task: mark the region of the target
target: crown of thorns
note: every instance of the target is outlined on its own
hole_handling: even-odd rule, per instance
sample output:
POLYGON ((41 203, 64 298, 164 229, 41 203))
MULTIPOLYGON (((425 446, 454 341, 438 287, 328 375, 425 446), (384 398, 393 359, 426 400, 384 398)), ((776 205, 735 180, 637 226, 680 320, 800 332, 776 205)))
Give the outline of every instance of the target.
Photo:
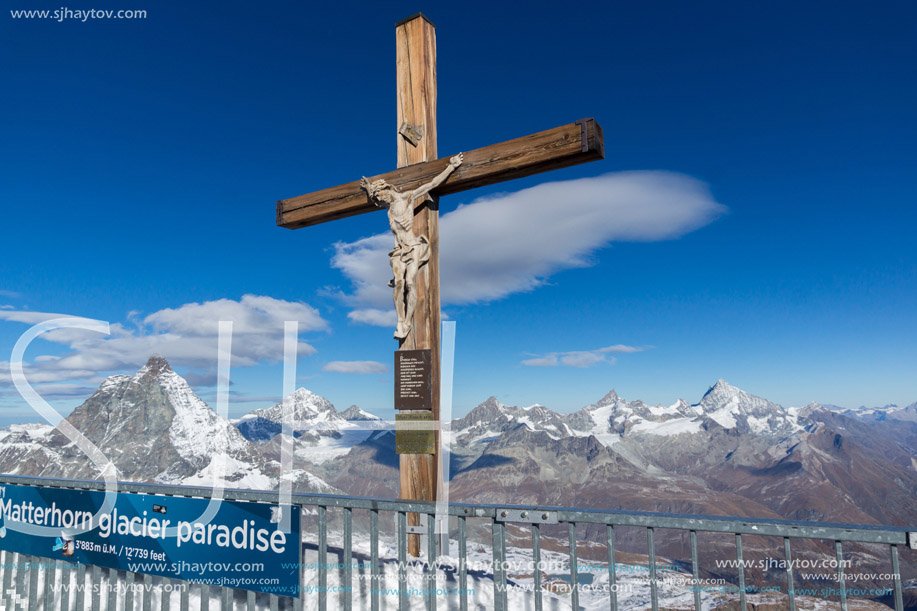
POLYGON ((387 188, 391 189, 393 187, 383 179, 378 179, 374 181, 370 182, 366 177, 362 177, 361 185, 368 193, 372 198, 379 191, 387 188))

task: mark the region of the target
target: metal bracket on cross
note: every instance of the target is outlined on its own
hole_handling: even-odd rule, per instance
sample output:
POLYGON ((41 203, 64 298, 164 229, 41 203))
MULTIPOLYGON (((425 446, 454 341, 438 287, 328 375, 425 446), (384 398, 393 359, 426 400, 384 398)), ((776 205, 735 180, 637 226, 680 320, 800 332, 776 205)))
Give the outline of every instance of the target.
POLYGON ((398 132, 401 136, 413 146, 416 148, 424 136, 424 126, 416 126, 404 121, 401 125, 398 132))

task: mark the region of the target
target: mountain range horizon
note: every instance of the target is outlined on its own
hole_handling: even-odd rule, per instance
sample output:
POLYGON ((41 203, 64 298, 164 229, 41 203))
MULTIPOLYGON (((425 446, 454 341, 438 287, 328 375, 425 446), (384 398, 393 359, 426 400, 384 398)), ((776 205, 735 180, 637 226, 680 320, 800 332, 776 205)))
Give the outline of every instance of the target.
MULTIPOLYGON (((816 403, 786 408, 733 386, 720 379, 693 405, 682 399, 669 407, 622 399, 613 389, 593 404, 563 415, 540 405, 509 407, 492 396, 447 425, 450 456, 450 502, 569 506, 607 510, 644 511, 843 523, 910 526, 917 513, 917 407, 833 411, 816 403)), ((255 410, 231 422, 210 408, 162 358, 155 357, 133 375, 112 375, 66 419, 110 458, 121 480, 199 486, 221 483, 226 487, 273 490, 289 478, 295 492, 398 498, 400 465, 391 424, 353 405, 340 412, 325 398, 301 387, 270 408, 255 410), (290 471, 281 471, 284 408, 292 413, 293 459, 290 471)), ((99 470, 54 426, 32 423, 0 428, 0 473, 98 480, 99 470)), ((766 540, 749 540, 745 557, 765 559, 774 553, 766 540)), ((686 542, 675 538, 659 546, 661 555, 684 558, 686 542)), ((886 560, 867 547, 858 550, 863 568, 886 560)), ((622 549, 642 549, 638 539, 621 538, 622 549)), ((917 575, 917 566, 904 559, 908 572, 917 575)), ((729 542, 710 540, 713 551, 729 542)), ((821 551, 799 549, 800 558, 821 551)), ((598 531, 585 537, 600 539, 598 531)))
MULTIPOLYGON (((893 403, 873 407, 862 405, 855 407, 849 407, 828 403, 824 403, 812 400, 804 406, 817 405, 833 411, 846 413, 867 412, 880 416, 884 411, 887 416, 894 412, 909 413, 914 412, 913 419, 917 421, 917 400, 903 407, 893 403)), ((152 354, 141 370, 148 368, 174 371, 166 358, 158 354, 152 354)), ((739 389, 721 377, 712 385, 708 386, 701 399, 721 385, 739 389)), ((264 408, 257 408, 237 418, 230 418, 231 422, 244 419, 254 413, 264 411, 264 408)), ((603 400, 610 395, 619 396, 613 386, 599 401, 603 400)), ((491 395, 477 406, 473 407, 470 411, 490 400, 499 400, 495 395, 491 395)), ((542 403, 534 403, 524 408, 540 407, 550 409, 542 403)), ((669 408, 683 403, 688 404, 685 399, 679 398, 669 408)), ((108 380, 120 377, 125 374, 114 374, 102 382, 103 386, 108 380)), ((299 387, 293 392, 300 392, 304 391, 312 393, 312 391, 304 387, 299 387)), ((574 413, 570 412, 552 410, 559 414, 574 413)), ((35 422, 30 421, 12 424, 31 424, 35 422)), ((663 406, 660 402, 655 404, 656 407, 663 406)), ((791 409, 798 406, 789 406, 785 409, 791 409)), ((352 406, 359 409, 357 405, 352 406)), ((691 405, 698 405, 699 402, 691 405)), ((911 419, 909 415, 906 419, 911 419)))

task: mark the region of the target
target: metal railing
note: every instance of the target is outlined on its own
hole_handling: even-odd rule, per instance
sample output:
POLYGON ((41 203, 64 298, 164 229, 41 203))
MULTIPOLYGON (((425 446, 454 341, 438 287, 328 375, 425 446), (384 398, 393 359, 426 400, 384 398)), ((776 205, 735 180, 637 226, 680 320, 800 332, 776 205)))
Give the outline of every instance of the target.
MULTIPOLYGON (((470 519, 489 523, 489 539, 492 544, 493 604, 498 611, 507 611, 507 524, 530 530, 534 567, 542 566, 542 527, 561 528, 566 524, 571 608, 579 610, 577 525, 604 526, 609 578, 609 610, 618 611, 615 549, 617 528, 640 528, 646 531, 651 609, 658 611, 655 531, 660 528, 688 533, 695 609, 701 610, 700 571, 696 533, 722 533, 734 535, 740 609, 747 609, 742 536, 781 537, 784 545, 787 598, 790 611, 796 610, 793 568, 792 541, 815 540, 833 542, 838 567, 837 585, 841 610, 847 610, 843 543, 881 544, 887 546, 893 579, 893 600, 895 611, 904 611, 898 547, 917 543, 916 533, 906 528, 641 512, 607 511, 555 507, 464 504, 449 504, 447 513, 455 518, 458 549, 458 606, 461 611, 469 609, 467 558, 470 519)), ((419 530, 408 526, 408 513, 425 515, 426 559, 423 568, 426 581, 425 606, 429 611, 437 610, 436 575, 437 538, 434 528, 437 504, 430 502, 294 493, 290 502, 317 514, 317 608, 321 611, 328 609, 328 557, 329 509, 338 514, 343 535, 340 607, 347 611, 353 609, 353 534, 355 510, 369 512, 370 567, 373 584, 380 584, 380 513, 395 516, 397 544, 399 611, 409 609, 407 582, 407 536, 419 530)), ((4 552, 0 568, 2 591, 0 609, 70 609, 100 611, 103 593, 107 588, 105 609, 152 609, 154 584, 152 576, 94 566, 89 568, 91 584, 110 584, 106 587, 54 591, 68 564, 4 552), (121 604, 113 583, 124 583, 121 604), (40 593, 38 571, 43 565, 45 572, 40 593)), ((211 488, 131 483, 119 483, 118 492, 163 496, 211 498, 211 488)), ((22 485, 81 490, 105 490, 105 482, 0 475, 0 485, 22 485)), ((194 584, 201 610, 211 609, 214 596, 221 610, 232 609, 237 594, 232 588, 194 584)), ((226 500, 277 503, 278 492, 226 489, 222 495, 226 500)), ((534 575, 534 610, 542 611, 544 602, 541 572, 536 568, 534 575)), ((189 610, 191 595, 186 581, 178 596, 181 611, 189 610)), ((370 590, 370 610, 380 611, 380 587, 370 590)), ((269 595, 267 605, 273 611, 290 604, 276 595, 269 595)), ((247 610, 256 609, 256 594, 250 591, 243 593, 247 610)), ((85 583, 87 566, 76 566, 77 583, 85 583)), ((162 590, 180 582, 166 578, 156 578, 162 590)), ((160 596, 160 609, 173 609, 170 597, 160 596)), ((303 598, 293 599, 293 609, 303 610, 303 598)), ((304 566, 304 547, 300 545, 300 567, 304 566)))

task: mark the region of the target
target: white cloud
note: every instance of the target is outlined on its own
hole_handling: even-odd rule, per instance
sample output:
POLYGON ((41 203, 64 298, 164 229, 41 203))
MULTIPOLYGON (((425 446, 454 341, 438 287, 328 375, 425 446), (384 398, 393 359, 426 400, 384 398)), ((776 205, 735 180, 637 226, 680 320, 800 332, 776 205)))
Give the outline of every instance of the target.
POLYGON ((641 347, 630 346, 619 344, 610 346, 598 349, 597 352, 604 353, 631 353, 642 352, 647 348, 641 347))
MULTIPOLYGON (((597 177, 547 183, 516 192, 480 198, 443 216, 440 221, 441 299, 444 305, 489 301, 538 287, 551 275, 563 269, 593 265, 592 253, 614 241, 656 241, 676 238, 709 223, 725 211, 725 207, 715 202, 706 185, 685 175, 658 171, 608 173, 597 177)), ((381 233, 355 242, 336 243, 331 265, 340 270, 353 284, 353 293, 345 296, 353 307, 391 307, 391 289, 386 285, 391 276, 387 253, 392 244, 391 234, 381 233)))
POLYGON ((39 384, 35 385, 36 391, 44 398, 72 398, 74 397, 84 399, 94 393, 98 388, 98 383, 93 385, 68 383, 58 383, 56 384, 39 384))
MULTIPOLYGON (((246 295, 237 301, 228 299, 186 304, 176 308, 164 309, 146 316, 136 328, 117 323, 111 324, 109 336, 77 329, 59 329, 40 335, 41 339, 68 347, 68 351, 61 355, 38 355, 27 368, 27 377, 31 383, 46 383, 87 378, 107 372, 136 370, 153 354, 163 355, 174 366, 190 369, 192 378, 196 373, 202 383, 213 378, 210 374, 216 363, 218 326, 220 320, 233 321, 232 350, 232 367, 243 367, 282 360, 283 354, 284 321, 298 321, 300 333, 325 330, 328 326, 316 309, 304 303, 286 301, 264 296, 246 295)), ((67 315, 49 313, 0 310, 0 320, 34 324, 67 315)), ((300 341, 297 348, 300 355, 312 354, 316 350, 306 342, 300 341)), ((9 363, 0 363, 0 380, 9 381, 9 363)), ((139 321, 139 317, 133 311, 130 316, 139 321)))
POLYGON ((544 367, 563 366, 583 368, 590 367, 600 363, 615 364, 616 358, 610 355, 617 353, 628 353, 641 352, 645 348, 639 347, 622 345, 618 344, 593 350, 581 351, 554 352, 521 361, 523 365, 537 367, 544 367))
POLYGON ((322 371, 349 374, 372 374, 387 373, 388 369, 384 364, 374 361, 332 361, 323 366, 322 371))
POLYGON ((219 321, 224 320, 233 320, 233 333, 240 335, 259 335, 273 331, 279 320, 282 334, 282 321, 298 321, 301 328, 308 330, 324 329, 327 325, 315 308, 303 303, 280 300, 268 296, 246 295, 239 301, 223 299, 201 303, 190 303, 175 309, 165 309, 146 316, 143 321, 158 331, 164 331, 194 337, 199 336, 216 335, 219 321))
POLYGON ((556 366, 560 363, 557 354, 552 354, 543 357, 539 357, 523 360, 522 363, 527 366, 534 366, 539 367, 556 366))
POLYGON ((395 327, 398 319, 394 308, 384 309, 366 308, 354 310, 348 313, 348 317, 352 322, 376 326, 387 327, 395 327))
POLYGON ((0 297, 14 298, 19 298, 23 295, 16 291, 6 290, 0 289, 0 297))

